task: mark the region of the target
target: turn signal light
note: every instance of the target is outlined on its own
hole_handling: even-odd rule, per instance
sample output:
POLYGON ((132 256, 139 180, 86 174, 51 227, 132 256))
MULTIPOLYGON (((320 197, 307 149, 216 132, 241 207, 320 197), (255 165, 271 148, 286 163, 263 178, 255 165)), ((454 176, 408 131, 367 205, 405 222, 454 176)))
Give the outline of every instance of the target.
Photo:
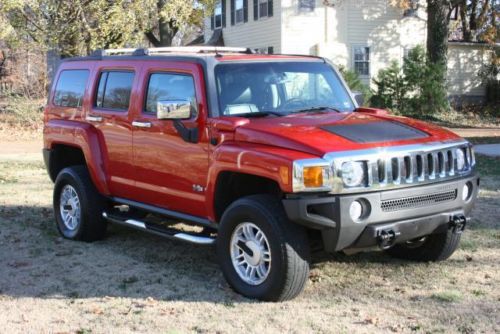
POLYGON ((313 167, 304 167, 303 172, 303 178, 304 186, 310 188, 318 187, 322 187, 323 185, 323 167, 319 166, 315 166, 313 167))

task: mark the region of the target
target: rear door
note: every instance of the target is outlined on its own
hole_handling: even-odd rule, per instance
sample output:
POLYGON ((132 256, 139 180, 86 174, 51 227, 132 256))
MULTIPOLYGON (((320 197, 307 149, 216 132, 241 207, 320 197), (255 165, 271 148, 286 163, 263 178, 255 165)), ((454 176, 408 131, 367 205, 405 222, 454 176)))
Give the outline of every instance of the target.
POLYGON ((135 200, 167 209, 202 217, 206 216, 207 212, 205 204, 205 190, 207 186, 208 162, 208 135, 205 128, 206 120, 206 108, 205 87, 203 83, 203 72, 200 65, 188 63, 148 62, 144 67, 141 77, 142 86, 140 99, 142 106, 133 119, 133 151, 135 167, 134 175, 136 190, 133 194, 135 200), (157 120, 156 102, 176 99, 192 100, 197 111, 189 120, 157 120), (176 128, 175 122, 189 129, 198 129, 198 140, 194 142, 185 141, 176 128))
POLYGON ((124 65, 124 62, 101 62, 96 66, 91 108, 86 118, 88 122, 93 124, 99 132, 104 143, 101 147, 105 150, 102 154, 104 155, 104 166, 108 179, 108 183, 111 194, 118 197, 127 197, 130 191, 133 191, 133 175, 132 132, 130 118, 132 106, 131 102, 136 94, 136 83, 139 77, 140 67, 132 65, 124 65))

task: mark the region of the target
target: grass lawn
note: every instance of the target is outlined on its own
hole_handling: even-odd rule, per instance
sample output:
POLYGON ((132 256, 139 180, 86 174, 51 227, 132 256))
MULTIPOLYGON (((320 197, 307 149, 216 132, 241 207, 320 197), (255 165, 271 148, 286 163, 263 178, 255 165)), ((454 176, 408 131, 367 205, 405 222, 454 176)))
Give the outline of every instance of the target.
POLYGON ((131 332, 198 333, 268 332, 383 333, 391 332, 422 333, 492 333, 500 331, 500 165, 496 159, 477 156, 479 169, 482 175, 482 188, 471 224, 463 236, 460 248, 449 260, 441 263, 414 263, 392 259, 381 252, 360 253, 352 256, 315 254, 310 279, 305 291, 298 299, 284 303, 261 303, 246 299, 232 292, 219 270, 213 249, 188 245, 114 226, 109 229, 109 237, 105 240, 89 244, 64 240, 59 237, 55 228, 51 205, 52 187, 40 157, 17 159, 11 155, 7 159, 0 157, 0 285, 0 322, 5 333, 44 332, 87 333, 131 332))

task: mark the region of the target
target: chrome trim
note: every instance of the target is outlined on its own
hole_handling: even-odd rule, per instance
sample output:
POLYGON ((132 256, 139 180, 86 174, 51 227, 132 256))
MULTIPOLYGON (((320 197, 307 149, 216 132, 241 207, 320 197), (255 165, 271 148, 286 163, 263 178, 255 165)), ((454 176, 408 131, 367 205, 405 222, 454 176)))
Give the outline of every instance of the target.
POLYGON ((471 144, 464 140, 451 142, 435 142, 399 146, 383 147, 371 149, 328 153, 322 158, 330 163, 331 173, 330 184, 332 193, 354 193, 387 189, 400 188, 426 184, 457 178, 470 174, 476 165, 471 144), (364 186, 352 187, 345 186, 342 180, 341 165, 347 161, 361 161, 365 163, 366 182, 364 186), (466 167, 461 171, 457 170, 456 153, 457 148, 463 149, 466 157, 466 167))
POLYGON ((192 235, 184 233, 178 233, 174 235, 174 239, 175 238, 195 244, 210 245, 215 243, 215 238, 205 237, 192 235))
POLYGON ((96 116, 88 115, 85 117, 86 121, 93 122, 102 122, 102 120, 103 120, 101 116, 96 116))
POLYGON ((126 223, 133 226, 138 227, 136 228, 146 229, 146 226, 144 222, 139 221, 132 219, 128 219, 124 222, 126 223))
POLYGON ((132 124, 132 126, 142 128, 151 128, 152 124, 149 122, 143 122, 137 121, 133 121, 132 124))
POLYGON ((324 159, 318 158, 311 159, 306 159, 296 160, 293 162, 292 181, 293 192, 312 192, 331 191, 331 172, 330 163, 324 159), (305 186, 303 178, 303 169, 306 167, 323 167, 323 187, 318 187, 310 188, 305 186))

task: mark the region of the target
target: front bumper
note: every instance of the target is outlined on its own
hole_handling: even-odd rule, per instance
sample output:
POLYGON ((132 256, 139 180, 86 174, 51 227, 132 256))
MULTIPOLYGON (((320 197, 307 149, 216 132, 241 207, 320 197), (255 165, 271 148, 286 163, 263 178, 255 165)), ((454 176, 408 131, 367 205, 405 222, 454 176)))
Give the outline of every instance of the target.
POLYGON ((321 230, 325 251, 337 251, 349 248, 363 248, 378 245, 377 237, 382 230, 392 230, 396 232, 395 243, 402 242, 440 231, 447 228, 453 217, 461 216, 468 217, 476 199, 479 187, 479 176, 474 175, 451 181, 399 189, 346 195, 308 196, 298 196, 292 195, 282 201, 289 219, 294 222, 310 228, 321 230), (366 203, 365 209, 367 213, 362 219, 355 221, 350 218, 349 210, 351 203, 356 200, 366 203), (471 194, 468 199, 464 201, 462 195, 463 189, 466 182, 473 186, 471 194))

